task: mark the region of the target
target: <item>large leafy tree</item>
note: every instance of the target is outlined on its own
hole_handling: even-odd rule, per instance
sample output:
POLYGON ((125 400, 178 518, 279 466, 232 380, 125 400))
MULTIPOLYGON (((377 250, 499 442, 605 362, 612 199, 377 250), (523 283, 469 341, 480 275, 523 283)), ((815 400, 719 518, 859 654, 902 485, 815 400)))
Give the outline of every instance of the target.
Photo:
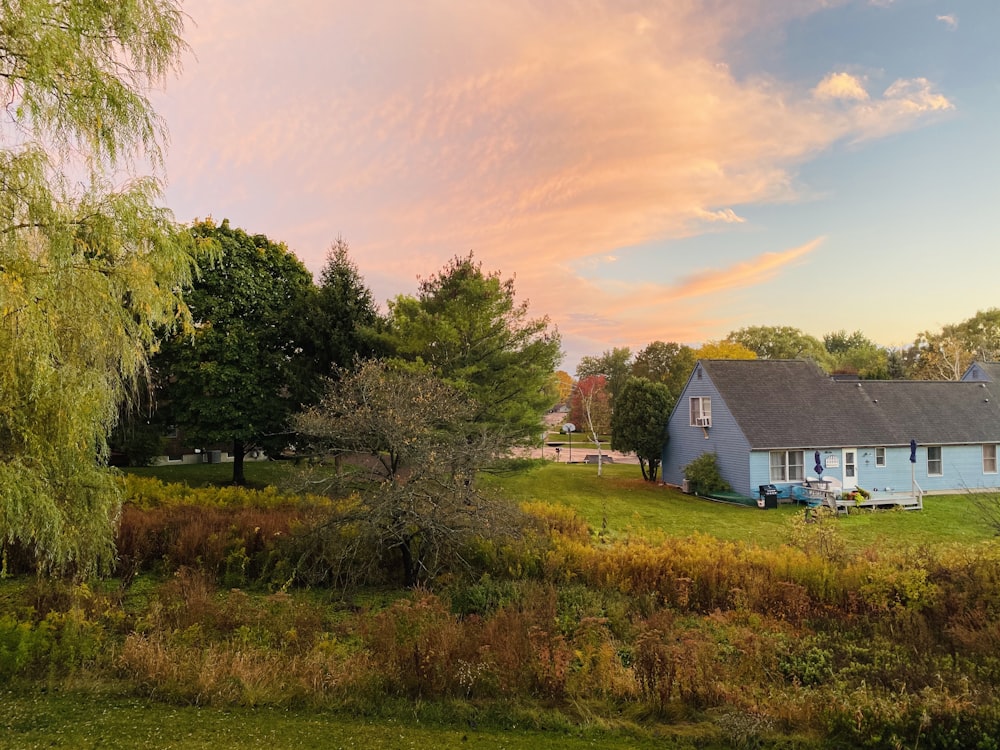
POLYGON ((888 379, 890 375, 888 350, 882 348, 870 340, 860 330, 849 334, 842 330, 824 335, 823 342, 829 356, 833 372, 855 374, 864 379, 888 379))
POLYGON ((725 339, 732 343, 739 344, 754 352, 761 359, 811 359, 821 366, 826 366, 829 358, 822 342, 818 339, 790 326, 750 326, 731 332, 725 339))
POLYGON ((177 293, 189 280, 192 267, 189 237, 176 230, 169 212, 158 206, 158 180, 134 176, 138 156, 160 166, 165 130, 145 94, 173 68, 183 48, 183 18, 177 3, 166 0, 127 0, 102 4, 87 0, 38 0, 29 3, 1 0, 0 5, 0 97, 7 123, 0 127, 0 541, 6 553, 18 549, 42 569, 86 573, 113 558, 113 531, 121 500, 121 484, 107 467, 107 436, 117 420, 120 407, 143 377, 149 351, 163 325, 183 324, 186 313, 177 293), (120 175, 132 175, 126 184, 111 185, 120 175))
POLYGON ((417 297, 401 296, 390 302, 389 330, 381 337, 390 352, 400 359, 429 367, 433 374, 463 391, 478 404, 473 422, 505 436, 510 445, 534 444, 540 439, 542 415, 558 400, 552 375, 561 358, 560 338, 547 317, 530 318, 527 302, 516 302, 513 279, 503 279, 499 273, 486 273, 472 255, 452 259, 441 272, 421 282, 417 297))
POLYGON ((939 331, 925 331, 918 334, 913 344, 904 353, 908 376, 915 379, 946 380, 959 380, 973 360, 994 361, 1000 358, 1000 308, 991 308, 977 313, 972 317, 959 323, 946 325, 939 331))
POLYGON ((191 231, 196 236, 214 241, 218 256, 204 268, 187 297, 194 323, 194 332, 173 336, 154 359, 162 407, 161 417, 181 429, 187 442, 197 444, 228 443, 232 445, 234 484, 244 484, 244 456, 255 445, 274 452, 289 442, 287 418, 315 393, 315 373, 309 372, 305 342, 297 335, 302 330, 288 311, 302 309, 312 290, 312 275, 284 245, 230 226, 227 220, 218 226, 210 221, 196 222, 191 231))
POLYGON ((697 360, 695 350, 685 345, 672 342, 654 341, 637 354, 631 368, 632 377, 638 377, 666 385, 675 396, 679 395, 692 371, 697 360))
POLYGON ((382 360, 366 360, 353 371, 342 371, 328 381, 326 393, 319 403, 296 416, 293 422, 298 432, 311 439, 318 452, 354 452, 371 456, 371 470, 309 477, 312 491, 323 488, 336 498, 353 498, 336 506, 330 516, 313 530, 313 552, 304 556, 314 580, 328 577, 339 583, 371 582, 386 566, 398 568, 407 587, 430 581, 443 569, 464 564, 469 542, 476 537, 507 538, 518 532, 517 511, 512 504, 484 493, 470 480, 476 470, 494 460, 507 446, 496 434, 471 424, 480 406, 461 391, 420 368, 402 368, 382 360))
POLYGON ((614 408, 614 402, 625 382, 630 375, 632 366, 632 353, 628 347, 617 347, 607 350, 598 356, 583 356, 578 365, 576 374, 579 381, 590 376, 601 375, 605 376, 612 409, 614 408))
POLYGON ((696 360, 707 359, 750 360, 757 358, 757 354, 745 346, 741 344, 726 340, 719 341, 710 341, 706 342, 695 351, 696 360))
POLYGON ((665 384, 652 382, 644 378, 631 378, 625 383, 611 418, 612 448, 621 451, 634 451, 638 457, 644 480, 656 482, 663 449, 668 439, 667 422, 677 398, 665 384))

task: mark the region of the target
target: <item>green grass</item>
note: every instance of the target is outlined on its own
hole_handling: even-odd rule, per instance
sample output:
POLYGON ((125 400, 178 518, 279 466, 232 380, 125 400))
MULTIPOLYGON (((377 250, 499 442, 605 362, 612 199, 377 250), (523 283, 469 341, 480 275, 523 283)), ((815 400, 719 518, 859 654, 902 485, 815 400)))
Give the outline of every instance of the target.
MULTIPOLYGON (((93 693, 69 694, 6 691, 0 692, 0 746, 6 750, 27 750, 31 748, 59 748, 117 750, 169 749, 182 750, 242 750, 260 748, 271 750, 309 750, 316 748, 467 748, 525 750, 541 747, 565 750, 598 746, 604 748, 692 748, 696 746, 681 736, 657 739, 604 731, 598 728, 567 726, 547 732, 523 729, 514 724, 507 728, 479 728, 474 722, 459 728, 420 722, 417 716, 421 706, 412 707, 413 718, 359 718, 325 711, 260 708, 256 709, 177 706, 136 698, 98 695, 93 693)), ((698 747, 709 747, 701 737, 698 747)))
MULTIPOLYGON (((139 476, 154 477, 166 482, 183 482, 193 487, 211 485, 227 485, 232 483, 233 463, 207 463, 166 465, 128 468, 122 471, 139 476)), ((298 468, 293 461, 245 461, 244 471, 248 487, 261 488, 270 485, 280 485, 282 481, 298 468)))
MULTIPOLYGON (((804 511, 798 506, 783 504, 772 510, 727 505, 687 495, 660 485, 643 481, 638 464, 604 464, 602 477, 597 477, 597 465, 544 461, 526 462, 527 470, 483 477, 483 484, 495 486, 517 501, 563 504, 574 508, 596 531, 604 530, 612 538, 630 534, 663 534, 681 537, 701 532, 724 540, 749 542, 764 546, 777 546, 789 540, 791 519, 804 511)), ((835 519, 848 547, 858 549, 890 541, 911 544, 973 543, 993 537, 993 533, 966 495, 944 495, 925 498, 923 511, 880 511, 855 513, 835 519)), ((131 473, 194 485, 225 484, 231 481, 232 464, 191 464, 126 470, 131 473)), ((278 485, 297 469, 292 462, 247 462, 246 473, 251 486, 278 485)))
MULTIPOLYGON (((597 477, 597 466, 539 462, 526 472, 489 479, 519 501, 570 505, 596 530, 604 529, 611 535, 663 533, 672 536, 688 536, 696 532, 708 534, 724 540, 749 542, 763 546, 777 546, 789 540, 792 518, 804 512, 801 507, 787 504, 768 510, 717 503, 644 481, 637 465, 615 464, 603 466, 603 477, 597 477)), ((853 513, 835 520, 849 547, 859 549, 888 541, 912 544, 969 543, 991 538, 994 534, 965 495, 926 497, 923 511, 881 511, 853 513)))

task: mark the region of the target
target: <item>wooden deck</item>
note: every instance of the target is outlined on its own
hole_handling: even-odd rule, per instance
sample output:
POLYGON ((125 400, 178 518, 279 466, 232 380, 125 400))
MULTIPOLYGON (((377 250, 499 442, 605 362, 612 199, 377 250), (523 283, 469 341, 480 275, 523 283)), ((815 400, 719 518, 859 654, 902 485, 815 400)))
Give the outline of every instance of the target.
POLYGON ((859 496, 855 499, 847 498, 842 490, 833 490, 815 486, 804 486, 801 492, 793 494, 793 498, 812 507, 824 506, 838 513, 846 513, 852 508, 883 509, 899 507, 906 510, 921 510, 923 506, 923 490, 915 484, 910 492, 870 492, 868 499, 859 496))

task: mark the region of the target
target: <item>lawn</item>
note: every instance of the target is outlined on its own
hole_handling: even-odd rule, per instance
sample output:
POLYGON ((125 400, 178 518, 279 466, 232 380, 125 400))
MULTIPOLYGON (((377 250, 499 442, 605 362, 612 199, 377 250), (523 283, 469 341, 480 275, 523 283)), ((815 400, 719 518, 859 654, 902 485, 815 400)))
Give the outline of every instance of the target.
MULTIPOLYGON (((630 534, 684 536, 702 532, 729 541, 740 541, 774 547, 788 541, 792 517, 804 512, 799 506, 784 504, 769 510, 713 502, 642 480, 637 464, 604 464, 600 478, 595 465, 534 461, 525 470, 482 477, 483 485, 497 488, 518 502, 539 502, 569 505, 595 529, 614 539, 630 534)), ((923 511, 870 511, 838 517, 836 523, 849 548, 861 549, 888 541, 913 545, 979 542, 995 535, 968 498, 962 494, 925 497, 923 511)), ((231 480, 232 464, 197 464, 127 469, 131 473, 194 485, 225 484, 231 480)), ((246 476, 251 486, 279 485, 298 469, 293 462, 246 462, 246 476)))
POLYGON ((88 694, 20 692, 5 690, 0 693, 0 746, 6 750, 26 750, 36 748, 57 748, 119 750, 243 750, 259 748, 270 750, 305 750, 315 748, 452 748, 528 750, 542 746, 556 750, 574 750, 585 747, 622 748, 681 748, 694 747, 681 737, 651 739, 593 729, 565 728, 548 732, 530 731, 514 726, 507 728, 480 728, 473 722, 462 728, 423 723, 416 719, 370 718, 352 717, 330 712, 268 708, 217 708, 173 705, 137 698, 88 694))
MULTIPOLYGON (((519 501, 563 504, 571 506, 596 530, 605 529, 613 538, 629 533, 661 533, 673 536, 687 536, 699 531, 725 540, 749 542, 764 546, 776 546, 788 541, 792 517, 804 513, 800 507, 784 504, 769 510, 717 503, 644 481, 637 465, 616 464, 603 466, 603 477, 597 477, 597 466, 541 462, 525 472, 486 479, 519 501)), ((923 511, 872 511, 842 516, 835 520, 849 548, 861 549, 887 541, 902 542, 915 545, 982 541, 994 535, 966 495, 926 497, 923 511)))

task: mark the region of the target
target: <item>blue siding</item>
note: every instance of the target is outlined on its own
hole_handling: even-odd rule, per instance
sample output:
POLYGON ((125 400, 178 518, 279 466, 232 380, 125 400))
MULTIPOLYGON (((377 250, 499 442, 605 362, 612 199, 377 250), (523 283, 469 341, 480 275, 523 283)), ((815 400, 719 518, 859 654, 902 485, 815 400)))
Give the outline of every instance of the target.
MULTIPOLYGON (((886 465, 882 467, 875 464, 875 447, 849 446, 857 449, 857 468, 856 485, 870 491, 881 492, 905 492, 911 488, 911 476, 925 492, 931 493, 961 490, 997 490, 1000 486, 1000 474, 983 472, 982 445, 942 445, 942 476, 927 476, 927 446, 918 446, 915 465, 909 462, 910 447, 885 447, 886 465)), ((750 454, 750 486, 756 491, 758 484, 770 483, 770 450, 758 450, 750 454)), ((843 483, 842 449, 821 450, 823 458, 830 455, 837 457, 839 466, 825 469, 823 475, 843 483)), ((813 476, 813 451, 804 449, 806 476, 813 476)))
POLYGON ((716 453, 721 476, 732 485, 734 491, 742 494, 756 496, 756 486, 752 494, 748 461, 749 445, 708 375, 696 366, 668 421, 669 439, 662 455, 662 472, 663 482, 680 486, 684 478, 684 466, 705 453, 716 453), (712 426, 706 430, 690 424, 690 397, 711 397, 712 426))

